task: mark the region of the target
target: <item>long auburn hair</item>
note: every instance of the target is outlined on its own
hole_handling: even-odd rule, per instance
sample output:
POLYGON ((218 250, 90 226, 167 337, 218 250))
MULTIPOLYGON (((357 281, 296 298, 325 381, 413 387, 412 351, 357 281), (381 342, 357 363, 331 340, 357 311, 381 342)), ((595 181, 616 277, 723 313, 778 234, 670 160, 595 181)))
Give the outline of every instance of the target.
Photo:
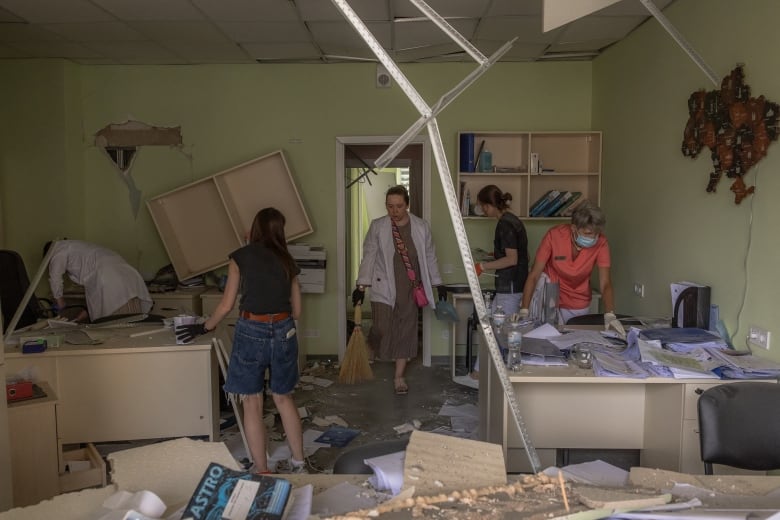
POLYGON ((283 214, 278 210, 272 207, 268 207, 260 210, 255 216, 250 233, 250 242, 259 242, 273 252, 281 261, 290 281, 293 277, 296 269, 296 264, 288 250, 284 230, 286 220, 283 214))

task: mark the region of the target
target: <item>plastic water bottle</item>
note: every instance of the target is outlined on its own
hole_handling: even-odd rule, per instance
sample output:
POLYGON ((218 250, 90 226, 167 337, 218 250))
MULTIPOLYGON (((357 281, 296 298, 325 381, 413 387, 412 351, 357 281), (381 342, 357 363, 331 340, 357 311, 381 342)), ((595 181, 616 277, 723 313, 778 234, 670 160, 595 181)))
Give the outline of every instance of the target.
POLYGON ((503 310, 502 306, 498 305, 496 310, 493 314, 493 322, 498 332, 500 332, 505 321, 506 315, 503 310))
POLYGON ((486 308, 486 315, 490 320, 492 313, 492 296, 490 292, 486 292, 485 294, 484 292, 484 300, 486 308))
POLYGON ((517 371, 521 369, 522 365, 521 351, 522 335, 519 324, 515 322, 510 324, 507 334, 507 345, 508 349, 507 356, 507 368, 513 371, 517 371))

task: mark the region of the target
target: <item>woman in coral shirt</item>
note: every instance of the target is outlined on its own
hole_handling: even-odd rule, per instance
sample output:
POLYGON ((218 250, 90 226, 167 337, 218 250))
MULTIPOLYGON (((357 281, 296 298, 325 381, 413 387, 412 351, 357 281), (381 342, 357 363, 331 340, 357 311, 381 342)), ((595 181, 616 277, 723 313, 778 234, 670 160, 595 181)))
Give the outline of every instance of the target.
POLYGON ((623 329, 615 315, 614 295, 610 274, 610 254, 607 240, 603 233, 606 222, 605 215, 599 207, 586 203, 576 209, 572 215, 571 223, 558 225, 550 229, 543 238, 536 253, 534 264, 527 279, 523 292, 523 299, 519 315, 528 316, 528 308, 538 281, 543 272, 547 275, 550 281, 559 283, 559 308, 564 324, 572 317, 587 314, 591 299, 590 278, 594 265, 598 266, 600 289, 606 312, 604 316, 606 328, 612 328, 624 334, 623 329))

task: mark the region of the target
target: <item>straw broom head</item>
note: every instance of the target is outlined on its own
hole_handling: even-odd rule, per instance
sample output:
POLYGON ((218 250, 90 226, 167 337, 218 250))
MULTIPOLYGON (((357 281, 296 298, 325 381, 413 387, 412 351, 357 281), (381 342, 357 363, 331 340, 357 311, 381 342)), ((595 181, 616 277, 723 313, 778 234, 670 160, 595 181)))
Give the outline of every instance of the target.
POLYGON ((362 332, 361 323, 361 306, 357 305, 354 309, 354 315, 355 327, 350 337, 343 361, 342 361, 338 378, 339 383, 353 384, 374 379, 374 377, 369 361, 367 344, 362 332))

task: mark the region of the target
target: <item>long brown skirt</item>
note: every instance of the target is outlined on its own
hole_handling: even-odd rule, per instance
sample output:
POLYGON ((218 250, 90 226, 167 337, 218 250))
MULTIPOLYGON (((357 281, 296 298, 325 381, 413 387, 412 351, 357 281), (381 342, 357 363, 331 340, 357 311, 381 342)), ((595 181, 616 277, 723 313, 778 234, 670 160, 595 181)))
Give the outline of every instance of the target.
POLYGON ((410 298, 401 305, 397 304, 395 310, 387 304, 372 302, 372 324, 368 337, 368 342, 378 360, 393 360, 401 358, 413 358, 417 356, 418 350, 418 307, 410 298))

